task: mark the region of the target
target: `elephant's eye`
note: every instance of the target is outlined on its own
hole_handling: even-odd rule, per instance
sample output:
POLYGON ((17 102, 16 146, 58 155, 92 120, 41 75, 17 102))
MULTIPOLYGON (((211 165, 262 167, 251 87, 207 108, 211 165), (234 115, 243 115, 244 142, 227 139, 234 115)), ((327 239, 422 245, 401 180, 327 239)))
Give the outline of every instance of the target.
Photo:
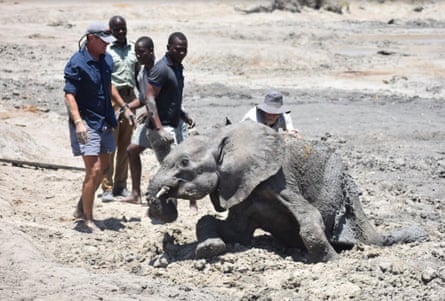
POLYGON ((187 167, 189 164, 189 159, 185 158, 182 158, 179 163, 180 165, 180 167, 187 167))

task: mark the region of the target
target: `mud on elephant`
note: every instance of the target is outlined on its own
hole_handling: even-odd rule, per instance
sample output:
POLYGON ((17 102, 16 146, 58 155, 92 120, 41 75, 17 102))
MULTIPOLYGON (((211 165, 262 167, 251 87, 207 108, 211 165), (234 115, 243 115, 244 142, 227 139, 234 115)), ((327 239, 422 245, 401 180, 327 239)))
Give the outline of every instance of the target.
POLYGON ((243 122, 222 128, 207 136, 203 135, 190 137, 180 144, 166 157, 158 171, 151 180, 146 194, 149 205, 149 216, 169 223, 177 218, 176 199, 197 200, 209 195, 216 211, 228 210, 227 218, 222 220, 210 215, 203 216, 198 222, 196 228, 198 243, 195 251, 196 257, 205 258, 224 253, 227 243, 237 242, 247 245, 251 242, 255 230, 260 227, 288 247, 305 249, 314 262, 332 260, 338 256, 336 250, 348 248, 359 242, 384 246, 402 242, 409 242, 426 239, 426 234, 422 229, 415 227, 406 228, 387 234, 379 234, 370 223, 362 208, 357 189, 340 156, 336 150, 323 143, 313 143, 279 134, 265 126, 250 122, 243 122))

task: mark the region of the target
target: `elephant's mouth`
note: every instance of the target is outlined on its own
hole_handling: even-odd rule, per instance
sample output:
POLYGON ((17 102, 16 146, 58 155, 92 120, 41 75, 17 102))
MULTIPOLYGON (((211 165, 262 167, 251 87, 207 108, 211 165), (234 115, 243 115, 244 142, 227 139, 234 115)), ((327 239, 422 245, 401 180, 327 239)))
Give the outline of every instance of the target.
POLYGON ((205 190, 201 189, 195 185, 191 185, 190 182, 178 180, 174 186, 169 186, 165 185, 160 188, 156 193, 156 198, 162 198, 171 197, 183 199, 188 200, 197 200, 203 198, 207 193, 205 190))

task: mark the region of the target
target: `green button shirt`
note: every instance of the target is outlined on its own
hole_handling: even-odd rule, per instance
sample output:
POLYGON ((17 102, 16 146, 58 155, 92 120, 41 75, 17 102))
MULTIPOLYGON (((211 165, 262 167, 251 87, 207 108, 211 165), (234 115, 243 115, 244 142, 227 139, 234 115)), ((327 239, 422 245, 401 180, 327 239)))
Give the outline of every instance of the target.
POLYGON ((136 76, 135 74, 137 61, 134 49, 134 42, 128 42, 126 46, 122 48, 119 47, 113 43, 108 46, 107 51, 112 57, 114 65, 114 69, 112 75, 112 82, 114 86, 118 89, 126 87, 134 88, 136 85, 136 76))

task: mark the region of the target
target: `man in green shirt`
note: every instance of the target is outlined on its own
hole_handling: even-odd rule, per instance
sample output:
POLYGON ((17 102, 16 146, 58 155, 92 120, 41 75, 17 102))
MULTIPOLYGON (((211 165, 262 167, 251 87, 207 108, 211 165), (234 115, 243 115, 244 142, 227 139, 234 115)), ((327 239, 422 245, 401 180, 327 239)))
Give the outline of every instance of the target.
MULTIPOLYGON (((132 108, 132 102, 137 99, 135 92, 137 74, 139 67, 134 50, 134 43, 127 41, 127 27, 126 20, 120 16, 112 16, 109 21, 109 27, 116 41, 108 45, 107 51, 113 58, 114 67, 112 75, 112 82, 118 91, 123 100, 127 103, 130 109, 134 112, 136 108, 132 108)), ((133 126, 119 115, 119 108, 115 107, 116 116, 119 116, 118 120, 118 125, 114 131, 116 146, 116 152, 112 154, 102 185, 103 192, 102 197, 102 201, 106 202, 113 201, 115 197, 124 197, 128 196, 127 186, 128 170, 128 156, 126 150, 130 143, 133 130, 133 126)))

